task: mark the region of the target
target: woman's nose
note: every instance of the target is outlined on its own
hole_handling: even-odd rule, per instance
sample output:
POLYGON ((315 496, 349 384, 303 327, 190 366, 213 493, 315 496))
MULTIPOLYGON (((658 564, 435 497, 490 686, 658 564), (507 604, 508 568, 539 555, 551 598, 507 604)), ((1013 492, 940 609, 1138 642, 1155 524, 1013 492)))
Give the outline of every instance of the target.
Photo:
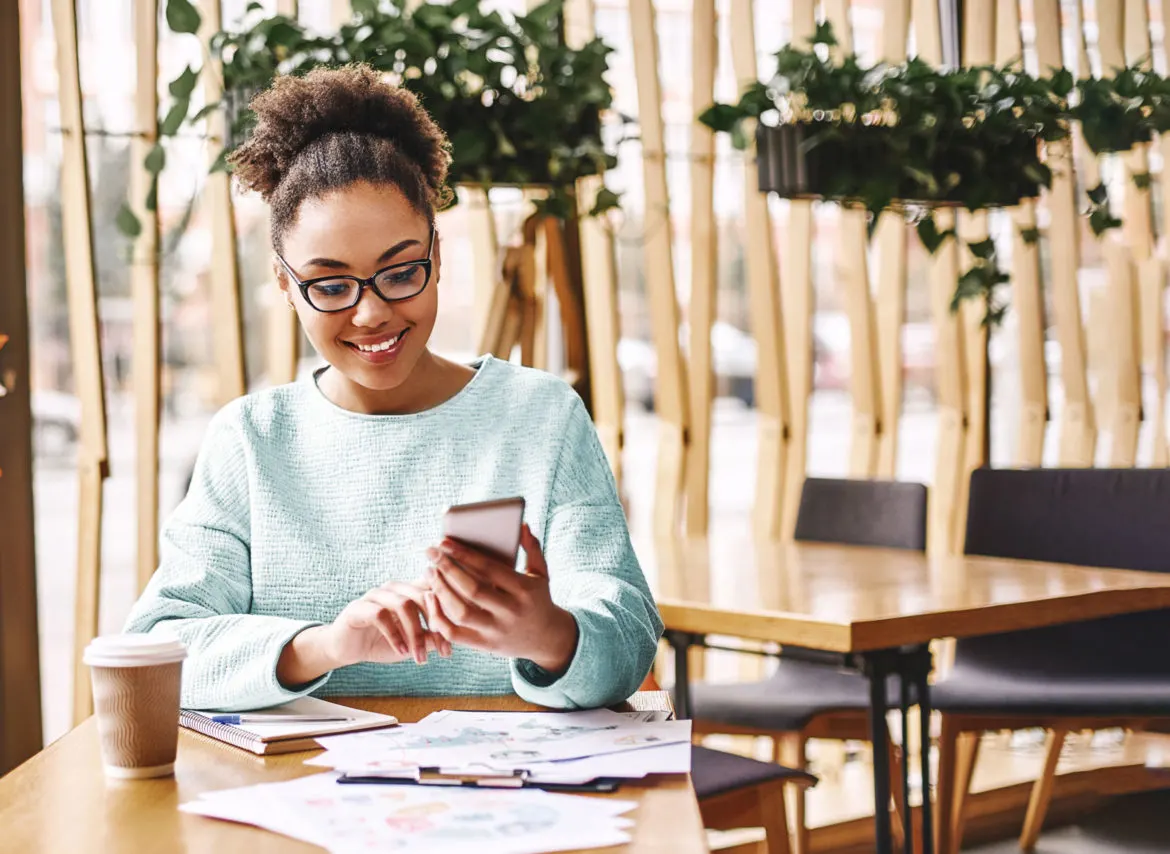
POLYGON ((366 327, 378 327, 394 317, 394 310, 392 304, 388 303, 373 291, 373 287, 365 287, 354 310, 352 321, 355 326, 366 327))

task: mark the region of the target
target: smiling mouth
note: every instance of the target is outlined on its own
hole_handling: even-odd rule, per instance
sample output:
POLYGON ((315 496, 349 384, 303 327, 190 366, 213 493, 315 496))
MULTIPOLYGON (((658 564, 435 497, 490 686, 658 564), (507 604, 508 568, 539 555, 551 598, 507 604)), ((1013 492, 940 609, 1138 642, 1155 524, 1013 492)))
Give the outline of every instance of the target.
POLYGON ((403 339, 409 331, 409 329, 404 329, 394 336, 374 344, 358 344, 354 342, 344 342, 349 346, 363 353, 367 353, 374 354, 387 351, 392 348, 403 339))

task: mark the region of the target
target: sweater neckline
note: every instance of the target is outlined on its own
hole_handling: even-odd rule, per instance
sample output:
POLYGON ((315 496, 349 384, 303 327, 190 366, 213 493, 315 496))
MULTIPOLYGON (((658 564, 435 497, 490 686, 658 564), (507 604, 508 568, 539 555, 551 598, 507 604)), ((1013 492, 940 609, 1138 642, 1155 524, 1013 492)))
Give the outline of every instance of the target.
POLYGON ((473 394, 476 388, 485 382, 484 377, 491 371, 496 360, 492 355, 487 354, 474 359, 466 365, 475 369, 475 374, 465 386, 448 399, 430 408, 412 413, 387 414, 363 413, 350 410, 340 406, 330 399, 319 386, 319 377, 332 366, 325 365, 313 371, 310 380, 311 386, 310 395, 327 409, 338 415, 355 420, 403 423, 408 421, 424 419, 444 414, 460 405, 473 394))

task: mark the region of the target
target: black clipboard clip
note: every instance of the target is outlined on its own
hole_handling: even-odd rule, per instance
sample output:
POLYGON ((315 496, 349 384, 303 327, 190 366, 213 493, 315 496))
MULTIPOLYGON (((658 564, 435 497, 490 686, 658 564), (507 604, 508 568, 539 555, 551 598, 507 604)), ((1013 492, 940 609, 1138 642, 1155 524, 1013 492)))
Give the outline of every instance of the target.
POLYGON ((523 769, 506 770, 494 770, 482 773, 446 770, 435 767, 421 767, 416 776, 397 777, 343 773, 338 779, 338 784, 425 785, 433 785, 490 788, 534 788, 549 791, 603 793, 611 793, 617 791, 621 783, 620 778, 599 778, 583 783, 543 783, 531 780, 529 772, 523 769))

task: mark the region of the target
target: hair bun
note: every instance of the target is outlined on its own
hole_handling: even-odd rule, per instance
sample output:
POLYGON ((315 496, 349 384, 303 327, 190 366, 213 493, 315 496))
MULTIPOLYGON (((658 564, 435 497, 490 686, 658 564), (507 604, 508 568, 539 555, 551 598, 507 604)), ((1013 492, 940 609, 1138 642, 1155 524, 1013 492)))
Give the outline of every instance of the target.
POLYGON ((328 135, 350 133, 380 137, 392 141, 402 154, 418 165, 434 198, 443 198, 450 157, 446 137, 411 91, 388 83, 379 72, 367 65, 355 64, 337 68, 317 68, 302 76, 283 75, 276 78, 271 87, 257 95, 250 104, 258 119, 249 139, 228 157, 241 184, 268 199, 288 172, 298 155, 315 141, 328 135))

